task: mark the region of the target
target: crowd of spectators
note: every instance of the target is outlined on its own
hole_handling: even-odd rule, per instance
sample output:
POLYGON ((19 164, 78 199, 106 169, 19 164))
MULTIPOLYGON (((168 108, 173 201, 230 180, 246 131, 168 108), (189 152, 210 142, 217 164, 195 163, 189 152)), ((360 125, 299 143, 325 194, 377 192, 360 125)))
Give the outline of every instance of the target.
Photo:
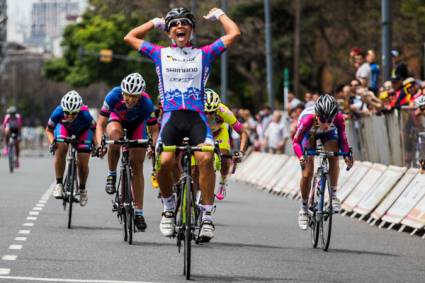
MULTIPOLYGON (((402 108, 415 108, 414 100, 425 93, 425 82, 415 79, 409 71, 408 66, 404 63, 400 52, 396 50, 391 50, 393 69, 391 75, 391 80, 380 83, 382 79, 379 66, 376 61, 376 53, 372 50, 364 51, 358 47, 350 50, 349 59, 352 67, 351 71, 353 75, 352 79, 346 82, 337 84, 332 94, 335 96, 344 115, 345 119, 357 120, 372 115, 381 115, 402 108)), ((234 112, 240 121, 244 123, 250 134, 250 143, 253 150, 278 154, 287 153, 291 146, 290 139, 295 132, 298 119, 304 109, 312 106, 319 97, 319 93, 306 92, 302 99, 292 93, 288 93, 288 103, 283 111, 273 111, 269 106, 263 106, 254 116, 248 109, 234 109, 234 112)), ((235 146, 238 146, 238 137, 234 134, 235 146)), ((421 110, 425 117, 425 108, 421 110)))

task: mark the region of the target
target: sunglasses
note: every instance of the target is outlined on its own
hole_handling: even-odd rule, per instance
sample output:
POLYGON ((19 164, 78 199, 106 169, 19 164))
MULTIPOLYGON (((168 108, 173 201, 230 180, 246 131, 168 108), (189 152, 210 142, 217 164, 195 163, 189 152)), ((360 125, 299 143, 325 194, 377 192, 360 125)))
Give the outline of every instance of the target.
POLYGON ((332 123, 334 119, 334 117, 330 117, 326 118, 327 117, 318 116, 318 120, 322 123, 332 123))
POLYGON ((136 94, 133 94, 122 92, 122 95, 128 97, 137 97, 140 95, 136 94))
POLYGON ((66 110, 63 111, 65 115, 70 116, 74 116, 78 114, 79 112, 80 111, 76 111, 70 112, 72 111, 64 111, 66 110))
POLYGON ((420 108, 419 106, 420 111, 425 111, 425 106, 421 106, 420 108))
POLYGON ((168 29, 171 29, 172 27, 176 27, 180 25, 185 26, 189 26, 187 25, 193 26, 192 22, 188 19, 184 19, 185 18, 181 19, 175 19, 170 21, 168 25, 168 29))

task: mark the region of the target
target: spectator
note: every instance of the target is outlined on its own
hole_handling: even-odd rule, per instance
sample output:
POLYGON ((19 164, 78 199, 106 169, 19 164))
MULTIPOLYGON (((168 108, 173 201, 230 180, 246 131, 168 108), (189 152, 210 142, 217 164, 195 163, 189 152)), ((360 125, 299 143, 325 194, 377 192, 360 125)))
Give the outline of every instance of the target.
POLYGON ((356 76, 355 74, 356 79, 360 81, 361 86, 365 87, 369 87, 369 83, 371 80, 371 69, 369 64, 365 59, 365 54, 362 52, 354 56, 355 63, 353 64, 356 68, 356 76))
POLYGON ((372 90, 376 95, 378 92, 378 85, 380 70, 379 65, 375 62, 376 60, 376 55, 374 51, 372 50, 368 50, 367 54, 366 59, 370 66, 371 71, 371 75, 369 85, 369 89, 372 90))
POLYGON ((314 102, 313 97, 311 93, 308 92, 304 94, 305 107, 307 108, 313 106, 315 104, 315 100, 314 102))
POLYGON ((305 108, 303 104, 298 104, 294 109, 293 108, 289 114, 290 116, 290 125, 289 130, 290 128, 290 134, 291 138, 292 138, 296 131, 298 120, 302 112, 305 108))
POLYGON ((290 111, 290 110, 294 108, 300 103, 302 102, 297 98, 295 97, 293 93, 289 92, 291 93, 288 93, 288 104, 287 109, 289 113, 290 111))
POLYGON ((313 101, 316 102, 319 98, 320 95, 317 93, 313 93, 312 98, 313 96, 313 101))
POLYGON ((390 103, 394 95, 394 91, 392 87, 392 82, 390 81, 385 81, 383 87, 380 88, 379 95, 379 99, 381 100, 384 109, 390 109, 390 103))
POLYGON ((401 60, 401 53, 397 50, 393 49, 391 52, 393 69, 392 70, 392 77, 397 77, 401 79, 401 82, 409 77, 409 73, 407 65, 401 60))
POLYGON ((288 135, 286 129, 284 125, 281 121, 282 116, 280 111, 275 110, 272 116, 272 120, 267 128, 265 132, 265 136, 268 152, 275 154, 280 154, 284 152, 286 144, 288 139, 288 135))
POLYGON ((403 106, 409 105, 411 97, 416 94, 417 89, 416 85, 416 81, 412 78, 408 78, 401 83, 400 82, 402 81, 397 78, 394 78, 398 80, 394 81, 393 82, 393 86, 395 90, 395 94, 393 98, 390 103, 390 109, 399 109, 403 106))

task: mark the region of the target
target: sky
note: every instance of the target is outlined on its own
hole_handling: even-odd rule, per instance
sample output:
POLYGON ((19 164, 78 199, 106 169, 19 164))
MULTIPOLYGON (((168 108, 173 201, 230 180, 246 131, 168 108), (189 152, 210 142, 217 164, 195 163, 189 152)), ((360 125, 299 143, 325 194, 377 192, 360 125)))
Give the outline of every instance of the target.
MULTIPOLYGON (((41 1, 39 0, 7 0, 8 27, 7 34, 8 41, 12 41, 23 42, 23 35, 22 30, 29 30, 29 28, 31 17, 31 13, 32 3, 41 1)), ((80 4, 85 4, 88 0, 74 0, 82 3, 80 4)))

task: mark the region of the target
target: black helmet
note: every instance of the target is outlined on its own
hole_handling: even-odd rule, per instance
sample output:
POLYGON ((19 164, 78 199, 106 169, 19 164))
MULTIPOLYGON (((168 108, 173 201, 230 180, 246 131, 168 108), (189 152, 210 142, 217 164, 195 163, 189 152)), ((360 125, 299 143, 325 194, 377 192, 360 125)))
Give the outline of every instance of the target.
POLYGON ((325 118, 327 120, 333 119, 335 117, 338 112, 338 104, 335 98, 332 96, 328 94, 323 94, 325 95, 321 95, 315 104, 314 109, 317 116, 321 118, 325 118))
POLYGON ((166 31, 169 31, 169 24, 171 20, 178 19, 185 19, 189 20, 192 24, 192 28, 195 28, 195 18, 193 14, 188 10, 186 8, 180 7, 178 8, 174 8, 169 11, 165 17, 165 27, 166 31))

